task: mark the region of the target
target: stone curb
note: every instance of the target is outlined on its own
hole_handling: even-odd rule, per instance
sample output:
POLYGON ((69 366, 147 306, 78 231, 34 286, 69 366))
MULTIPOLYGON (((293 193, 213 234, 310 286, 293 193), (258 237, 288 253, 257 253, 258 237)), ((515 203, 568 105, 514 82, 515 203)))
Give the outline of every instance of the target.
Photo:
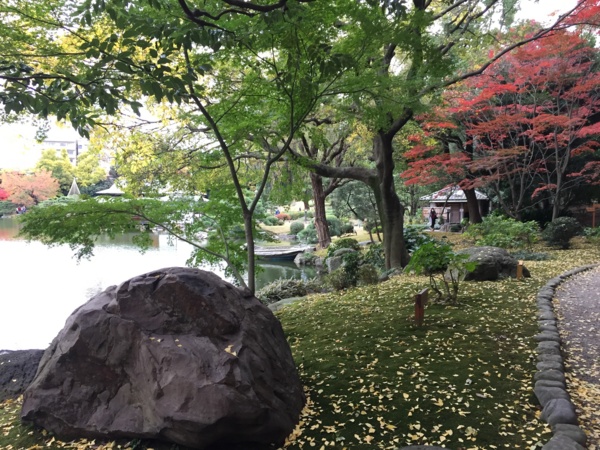
POLYGON ((558 334, 557 321, 552 301, 559 285, 572 276, 600 266, 598 264, 578 267, 551 279, 539 290, 536 298, 538 309, 537 315, 539 332, 534 338, 538 343, 537 350, 537 371, 534 376, 534 393, 542 408, 541 418, 549 424, 552 428, 553 437, 543 446, 541 450, 585 450, 587 439, 586 435, 578 425, 576 410, 571 400, 567 390, 563 357, 561 351, 561 340, 558 334))

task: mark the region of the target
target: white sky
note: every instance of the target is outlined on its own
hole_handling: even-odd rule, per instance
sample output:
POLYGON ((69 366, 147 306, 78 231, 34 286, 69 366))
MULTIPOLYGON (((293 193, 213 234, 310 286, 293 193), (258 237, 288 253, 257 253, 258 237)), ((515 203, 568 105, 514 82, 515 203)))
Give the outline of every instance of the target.
MULTIPOLYGON (((33 167, 40 156, 40 150, 34 140, 35 129, 31 126, 16 124, 4 125, 0 124, 0 169, 10 169, 21 170, 33 167)), ((553 13, 562 13, 575 6, 577 0, 520 0, 521 11, 518 15, 517 19, 534 19, 542 23, 551 22, 553 13)), ((68 127, 51 133, 61 135, 60 139, 71 140, 80 139, 77 133, 68 127)))

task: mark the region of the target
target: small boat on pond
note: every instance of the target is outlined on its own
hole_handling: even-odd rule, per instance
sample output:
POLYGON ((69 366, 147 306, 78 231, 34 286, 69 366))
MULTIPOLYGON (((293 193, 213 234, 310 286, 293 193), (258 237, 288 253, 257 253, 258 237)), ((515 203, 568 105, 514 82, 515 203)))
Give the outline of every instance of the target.
POLYGON ((304 252, 308 250, 314 250, 314 247, 309 246, 281 247, 261 247, 257 246, 255 249, 255 255, 258 259, 274 261, 293 261, 297 255, 304 252))

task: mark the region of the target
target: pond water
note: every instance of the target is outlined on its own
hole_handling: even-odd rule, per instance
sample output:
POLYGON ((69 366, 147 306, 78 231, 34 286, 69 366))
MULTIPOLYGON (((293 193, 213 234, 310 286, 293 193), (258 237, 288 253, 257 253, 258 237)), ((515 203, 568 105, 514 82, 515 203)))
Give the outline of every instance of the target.
MULTIPOLYGON (((152 248, 142 255, 131 243, 133 234, 119 236, 114 240, 104 239, 99 242, 91 259, 77 262, 69 246, 48 247, 38 242, 27 242, 15 237, 18 231, 17 218, 0 218, 0 350, 5 349, 13 350, 46 347, 62 328, 68 316, 78 307, 94 295, 111 285, 118 284, 134 276, 165 267, 184 266, 192 249, 189 244, 179 241, 170 245, 166 235, 154 235, 152 248)), ((280 278, 307 278, 315 275, 310 270, 297 268, 294 263, 270 263, 262 265, 263 270, 257 275, 257 288, 261 287, 280 278)), ((224 277, 224 270, 199 267, 224 277)))

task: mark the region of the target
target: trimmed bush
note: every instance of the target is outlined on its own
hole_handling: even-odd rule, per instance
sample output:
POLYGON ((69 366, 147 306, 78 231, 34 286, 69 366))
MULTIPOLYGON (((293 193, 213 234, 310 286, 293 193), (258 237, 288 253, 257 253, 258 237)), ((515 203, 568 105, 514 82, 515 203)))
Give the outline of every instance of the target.
POLYGON ((291 216, 288 214, 284 213, 280 213, 275 216, 276 218, 283 221, 287 220, 291 220, 291 216))
POLYGON ((297 235, 300 231, 304 230, 305 226, 303 222, 292 222, 290 226, 290 234, 297 235))
POLYGON ((264 218, 263 217, 262 221, 265 225, 270 226, 275 226, 279 225, 281 221, 276 217, 274 216, 268 216, 264 218))
POLYGON ((318 243, 318 239, 316 229, 313 223, 309 223, 307 226, 296 235, 299 240, 304 243, 310 244, 314 244, 318 243))
POLYGON ((575 219, 571 217, 559 217, 547 225, 542 234, 542 237, 548 245, 564 249, 568 249, 570 246, 570 239, 581 233, 583 229, 580 223, 575 219))

